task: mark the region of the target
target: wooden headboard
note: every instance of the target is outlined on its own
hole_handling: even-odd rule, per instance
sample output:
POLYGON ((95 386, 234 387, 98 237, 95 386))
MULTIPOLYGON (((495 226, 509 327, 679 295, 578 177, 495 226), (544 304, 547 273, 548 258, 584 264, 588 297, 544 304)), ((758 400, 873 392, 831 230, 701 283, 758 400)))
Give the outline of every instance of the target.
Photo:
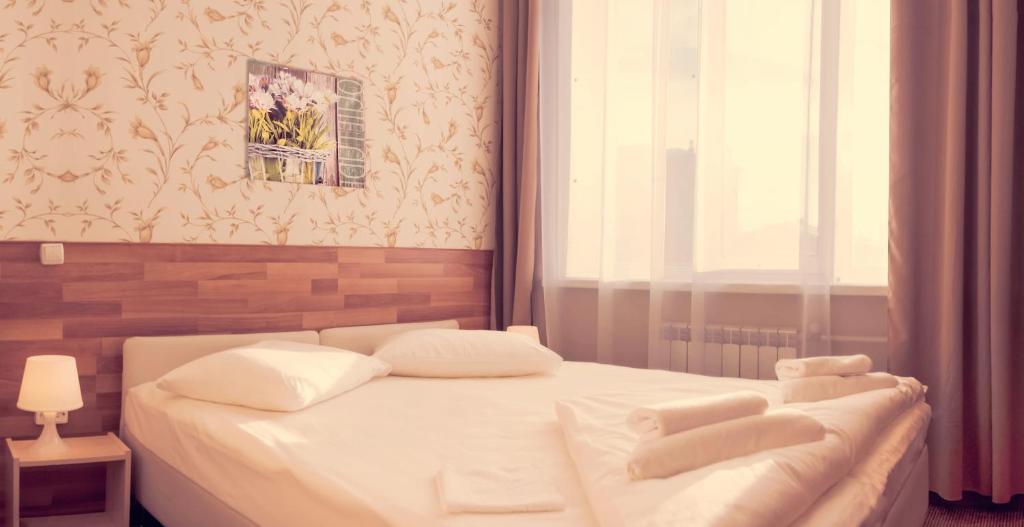
MULTIPOLYGON (((488 328, 492 251, 435 249, 210 245, 64 243, 65 264, 45 267, 39 263, 39 242, 0 242, 0 437, 30 437, 40 433, 30 414, 14 407, 26 356, 46 353, 69 354, 77 358, 85 406, 71 414, 69 424, 60 426, 62 435, 92 434, 119 429, 121 392, 121 349, 124 339, 133 336, 269 332, 457 318, 462 328, 488 328)), ((81 490, 53 486, 70 484, 67 478, 55 478, 23 491, 24 507, 60 511, 81 490)))

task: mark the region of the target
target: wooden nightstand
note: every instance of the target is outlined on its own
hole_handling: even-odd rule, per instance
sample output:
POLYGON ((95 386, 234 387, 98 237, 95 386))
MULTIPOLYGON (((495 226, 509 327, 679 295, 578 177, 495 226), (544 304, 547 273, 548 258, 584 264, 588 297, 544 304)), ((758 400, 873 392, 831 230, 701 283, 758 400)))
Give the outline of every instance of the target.
POLYGON ((55 455, 39 455, 30 450, 34 440, 6 440, 7 450, 7 526, 12 527, 90 527, 94 526, 115 527, 127 527, 129 518, 131 455, 129 448, 112 433, 105 435, 62 439, 69 447, 66 453, 55 455), (104 462, 107 466, 106 483, 106 511, 97 513, 28 518, 20 519, 20 473, 22 468, 79 464, 104 462))

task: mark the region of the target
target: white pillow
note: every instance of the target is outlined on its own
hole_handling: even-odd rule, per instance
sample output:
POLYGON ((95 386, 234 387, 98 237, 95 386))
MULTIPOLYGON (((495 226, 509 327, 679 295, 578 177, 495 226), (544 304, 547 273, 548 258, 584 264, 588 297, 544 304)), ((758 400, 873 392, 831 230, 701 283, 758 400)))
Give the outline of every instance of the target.
POLYGON ((405 332, 389 339, 377 348, 373 356, 391 365, 391 371, 394 375, 418 377, 500 377, 529 375, 554 371, 563 360, 559 355, 530 338, 524 335, 498 331, 442 329, 423 329, 405 332))
POLYGON ((158 379, 157 388, 198 400, 249 407, 262 410, 293 411, 302 409, 355 388, 375 377, 387 375, 391 368, 385 363, 372 357, 336 348, 286 341, 264 341, 253 344, 229 349, 201 357, 176 368, 158 379))

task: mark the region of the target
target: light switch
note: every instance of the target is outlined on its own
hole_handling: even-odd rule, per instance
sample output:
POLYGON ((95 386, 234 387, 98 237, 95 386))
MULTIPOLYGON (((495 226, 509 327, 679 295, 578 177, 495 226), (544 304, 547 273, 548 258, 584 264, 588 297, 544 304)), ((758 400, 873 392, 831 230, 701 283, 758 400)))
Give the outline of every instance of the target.
POLYGON ((44 243, 40 245, 40 260, 43 265, 59 265, 64 263, 64 249, 62 243, 44 243))

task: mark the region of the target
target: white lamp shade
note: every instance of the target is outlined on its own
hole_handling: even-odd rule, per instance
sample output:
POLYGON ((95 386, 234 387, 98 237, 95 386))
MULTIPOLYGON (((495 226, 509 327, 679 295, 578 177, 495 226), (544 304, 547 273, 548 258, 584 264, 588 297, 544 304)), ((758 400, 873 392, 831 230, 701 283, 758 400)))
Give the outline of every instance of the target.
POLYGON ((40 355, 28 357, 24 371, 17 405, 19 409, 35 412, 50 412, 75 410, 82 407, 83 403, 75 358, 71 356, 55 355, 40 355))

